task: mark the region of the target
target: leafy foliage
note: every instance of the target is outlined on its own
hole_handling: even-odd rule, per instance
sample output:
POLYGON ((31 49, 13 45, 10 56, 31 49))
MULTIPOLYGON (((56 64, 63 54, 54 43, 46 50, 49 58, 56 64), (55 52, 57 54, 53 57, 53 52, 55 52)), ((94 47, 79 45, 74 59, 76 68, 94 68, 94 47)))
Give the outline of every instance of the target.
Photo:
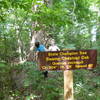
POLYGON ((40 0, 0 0, 0 99, 3 100, 7 100, 9 97, 9 100, 12 98, 14 100, 18 99, 20 100, 24 100, 25 98, 29 100, 33 98, 35 100, 63 100, 63 77, 62 72, 50 72, 50 77, 46 79, 44 79, 42 72, 38 70, 35 60, 34 62, 30 62, 26 61, 26 62, 22 64, 18 64, 19 62, 19 58, 26 59, 29 52, 30 46, 30 42, 35 33, 42 31, 44 35, 49 37, 55 39, 56 42, 60 49, 72 48, 77 49, 97 49, 98 53, 97 62, 97 68, 96 68, 92 70, 75 70, 74 73, 74 83, 75 95, 75 99, 84 100, 99 100, 100 96, 99 94, 100 88, 100 71, 99 73, 100 67, 100 13, 98 9, 100 9, 100 1, 98 0, 58 0, 54 0, 52 6, 47 6, 46 3, 40 3, 36 1, 42 1, 40 0), (35 5, 39 7, 37 9, 35 12, 33 9, 35 5), (16 76, 12 78, 13 74, 14 75, 16 76), (97 9, 93 10, 93 7, 97 9))

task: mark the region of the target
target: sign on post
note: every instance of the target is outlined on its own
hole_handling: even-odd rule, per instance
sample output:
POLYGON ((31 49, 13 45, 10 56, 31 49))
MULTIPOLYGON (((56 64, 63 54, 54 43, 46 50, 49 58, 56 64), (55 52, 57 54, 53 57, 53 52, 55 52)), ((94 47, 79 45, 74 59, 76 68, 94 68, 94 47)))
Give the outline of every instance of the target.
POLYGON ((95 50, 69 50, 65 51, 60 51, 44 52, 39 52, 38 57, 39 65, 41 70, 67 70, 80 69, 84 69, 82 68, 87 69, 91 69, 95 67, 96 67, 97 53, 97 51, 95 50))
POLYGON ((95 50, 67 50, 65 51, 59 51, 39 52, 38 55, 38 61, 40 68, 40 70, 64 70, 64 100, 74 100, 73 91, 73 72, 70 70, 79 69, 91 69, 96 67, 97 57, 97 51, 95 50))

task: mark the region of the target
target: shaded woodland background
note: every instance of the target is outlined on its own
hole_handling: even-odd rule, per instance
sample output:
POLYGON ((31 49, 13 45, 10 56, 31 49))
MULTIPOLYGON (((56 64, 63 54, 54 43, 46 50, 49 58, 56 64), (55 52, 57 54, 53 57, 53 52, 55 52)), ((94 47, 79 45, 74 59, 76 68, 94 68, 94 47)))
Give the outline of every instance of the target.
POLYGON ((0 100, 63 100, 63 72, 51 72, 46 80, 38 69, 36 62, 34 42, 38 40, 47 47, 50 45, 50 41, 53 39, 55 40, 57 45, 61 50, 66 48, 75 49, 97 49, 98 53, 97 66, 94 70, 74 70, 74 94, 75 100, 100 100, 100 0, 0 0, 0 100))

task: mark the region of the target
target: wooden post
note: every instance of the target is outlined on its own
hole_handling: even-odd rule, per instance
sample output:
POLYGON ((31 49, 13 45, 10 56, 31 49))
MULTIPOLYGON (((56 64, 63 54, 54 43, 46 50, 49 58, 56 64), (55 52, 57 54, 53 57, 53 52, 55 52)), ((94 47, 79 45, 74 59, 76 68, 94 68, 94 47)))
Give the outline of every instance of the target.
POLYGON ((65 70, 67 71, 64 71, 64 100, 74 100, 73 91, 73 72, 69 70, 65 70))

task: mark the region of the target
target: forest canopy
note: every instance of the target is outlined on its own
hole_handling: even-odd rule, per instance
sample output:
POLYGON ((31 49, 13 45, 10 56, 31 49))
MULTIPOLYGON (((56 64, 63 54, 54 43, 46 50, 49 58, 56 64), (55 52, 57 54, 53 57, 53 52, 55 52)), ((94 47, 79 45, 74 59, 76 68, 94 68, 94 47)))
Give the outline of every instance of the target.
POLYGON ((74 70, 74 80, 75 98, 81 100, 99 100, 100 96, 99 94, 100 88, 100 0, 0 0, 0 77, 1 75, 0 82, 0 100, 7 100, 8 96, 10 99, 8 100, 17 100, 16 98, 20 98, 19 100, 25 100, 22 98, 29 98, 34 97, 34 99, 41 98, 37 100, 63 100, 63 77, 62 73, 50 73, 54 77, 49 78, 46 82, 44 81, 40 71, 37 71, 38 67, 36 63, 35 45, 35 41, 39 41, 46 46, 47 49, 50 44, 52 39, 54 39, 57 45, 61 50, 66 49, 74 49, 78 50, 83 49, 96 49, 98 53, 97 62, 97 67, 92 70, 74 70), (20 74, 21 78, 18 76, 20 74), (48 93, 54 91, 50 94, 48 93), (43 90, 43 93, 40 91, 43 90), (14 76, 16 77, 11 77, 14 76), (57 87, 56 85, 57 82, 57 87))

